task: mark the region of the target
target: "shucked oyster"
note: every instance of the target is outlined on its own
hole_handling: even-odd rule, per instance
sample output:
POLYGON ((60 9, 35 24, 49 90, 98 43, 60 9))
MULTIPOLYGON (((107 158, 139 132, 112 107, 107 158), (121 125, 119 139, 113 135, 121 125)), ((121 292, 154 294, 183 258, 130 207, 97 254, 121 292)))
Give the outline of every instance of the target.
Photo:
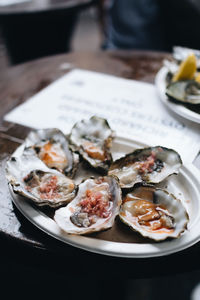
POLYGON ((135 188, 131 193, 127 194, 123 200, 119 215, 121 220, 135 231, 139 232, 142 236, 147 237, 153 239, 157 241, 163 240, 169 237, 176 238, 180 236, 186 229, 189 218, 187 213, 183 205, 180 200, 176 199, 173 195, 164 190, 156 188, 153 186, 141 186, 135 188))
POLYGON ((32 147, 39 158, 50 168, 56 169, 61 172, 70 177, 74 177, 73 176, 76 170, 79 159, 78 154, 73 153, 69 146, 68 140, 65 136, 60 130, 54 128, 52 129, 43 129, 35 131, 30 132, 30 133, 26 139, 26 144, 32 147))
POLYGON ((70 138, 71 143, 73 144, 75 148, 87 162, 98 171, 105 173, 108 169, 112 161, 112 158, 110 150, 112 142, 113 136, 113 132, 110 128, 108 123, 106 120, 99 117, 94 116, 87 120, 83 120, 79 122, 74 125, 71 131, 70 138))
POLYGON ((165 62, 165 66, 169 69, 169 71, 166 77, 166 94, 170 100, 180 104, 186 105, 190 109, 199 111, 200 97, 200 74, 198 71, 199 57, 200 51, 181 47, 173 47, 173 55, 175 59, 171 62, 165 62))
POLYGON ((121 188, 131 188, 137 183, 145 182, 150 183, 159 183, 167 177, 172 174, 177 173, 182 163, 181 159, 178 153, 174 150, 159 146, 154 147, 144 148, 142 149, 138 149, 115 161, 111 166, 108 173, 110 175, 114 175, 119 178, 121 188))
POLYGON ((115 218, 118 213, 121 202, 121 190, 116 179, 108 176, 109 177, 101 177, 97 179, 88 179, 79 185, 79 189, 76 197, 65 207, 58 209, 55 213, 54 219, 60 228, 68 233, 73 234, 84 234, 98 231, 106 229, 112 227, 115 218))
POLYGON ((166 95, 172 100, 174 100, 183 104, 189 103, 193 105, 199 105, 200 103, 200 83, 194 80, 183 80, 179 81, 176 81, 169 84, 166 89, 166 95))
POLYGON ((17 157, 13 156, 7 163, 6 170, 8 182, 12 185, 14 192, 18 193, 30 199, 40 206, 48 205, 53 207, 57 207, 67 203, 75 197, 76 187, 73 181, 65 176, 61 173, 56 170, 49 169, 37 156, 33 155, 29 148, 24 150, 23 154, 17 157))

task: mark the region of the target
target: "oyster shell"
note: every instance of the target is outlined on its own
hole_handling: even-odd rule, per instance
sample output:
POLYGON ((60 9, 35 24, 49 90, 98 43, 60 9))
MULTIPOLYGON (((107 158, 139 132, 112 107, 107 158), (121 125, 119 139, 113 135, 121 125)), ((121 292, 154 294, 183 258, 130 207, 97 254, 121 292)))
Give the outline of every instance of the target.
POLYGON ((7 161, 6 168, 6 176, 13 189, 14 192, 26 197, 30 199, 40 206, 48 205, 52 207, 57 207, 67 203, 72 200, 75 196, 76 192, 76 187, 72 179, 68 178, 61 173, 56 170, 51 169, 46 166, 37 156, 33 155, 31 149, 28 148, 24 150, 22 155, 17 156, 13 156, 7 161))
POLYGON ((158 241, 164 240, 169 237, 173 238, 177 238, 186 230, 189 219, 188 215, 181 201, 177 199, 173 195, 169 193, 165 190, 160 189, 153 186, 141 186, 135 188, 131 193, 127 194, 123 200, 119 214, 120 219, 132 229, 138 232, 143 236, 158 241))
POLYGON ((112 227, 115 218, 119 211, 119 208, 121 204, 121 190, 116 179, 113 177, 106 176, 108 177, 101 177, 96 179, 92 178, 86 180, 79 185, 79 189, 77 195, 72 202, 65 207, 56 210, 54 218, 55 221, 61 229, 68 233, 73 234, 83 234, 90 233, 106 229, 112 227))
POLYGON ((137 183, 145 182, 150 183, 158 183, 160 182, 170 175, 178 173, 178 171, 182 163, 181 159, 178 153, 174 150, 159 146, 155 146, 157 147, 153 147, 138 149, 117 160, 113 162, 109 170, 108 174, 116 176, 119 179, 121 188, 129 189, 133 187, 137 183))
POLYGON ((78 151, 85 161, 86 161, 94 168, 98 171, 105 174, 107 171, 112 161, 112 156, 110 150, 112 143, 113 136, 113 132, 110 127, 108 123, 105 119, 96 116, 92 116, 89 120, 83 120, 79 122, 74 125, 71 131, 70 137, 70 142, 73 144, 75 151, 78 151))
POLYGON ((78 154, 72 152, 70 148, 69 143, 65 135, 59 130, 55 128, 50 129, 43 129, 35 131, 30 132, 27 137, 25 142, 27 146, 31 146, 34 150, 37 156, 50 168, 56 169, 61 172, 62 172, 69 177, 73 177, 77 168, 78 162, 79 162, 79 158, 78 154))
POLYGON ((189 103, 195 105, 196 105, 200 104, 200 83, 194 80, 181 80, 183 81, 178 81, 170 83, 167 87, 166 90, 166 95, 172 100, 183 103, 189 103))

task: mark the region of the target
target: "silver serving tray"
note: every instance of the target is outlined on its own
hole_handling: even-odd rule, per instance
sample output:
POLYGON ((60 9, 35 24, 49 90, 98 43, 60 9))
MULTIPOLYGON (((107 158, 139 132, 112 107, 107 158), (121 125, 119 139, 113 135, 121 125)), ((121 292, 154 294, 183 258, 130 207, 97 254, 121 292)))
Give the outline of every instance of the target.
MULTIPOLYGON (((15 194, 11 191, 12 195, 12 199, 16 206, 27 219, 36 226, 43 231, 54 238, 71 245, 85 250, 101 254, 119 257, 142 258, 162 256, 177 252, 192 246, 200 240, 200 172, 194 165, 190 164, 182 167, 178 175, 173 175, 163 182, 161 186, 166 188, 182 201, 188 212, 190 219, 188 229, 180 238, 156 243, 144 239, 143 243, 125 241, 125 242, 112 241, 105 239, 98 239, 95 237, 91 237, 70 235, 62 231, 55 222, 55 221, 26 199, 15 194)), ((146 145, 131 140, 118 137, 115 140, 113 144, 112 151, 114 159, 118 158, 125 154, 130 152, 134 149, 143 147, 146 145)), ((83 169, 82 172, 76 179, 78 183, 83 177, 92 175, 83 169)), ((14 155, 22 151, 18 148, 14 155)), ((109 229, 103 233, 105 234, 109 234, 109 229)), ((130 234, 136 235, 135 231, 130 234)), ((128 227, 127 230, 131 231, 128 227)))

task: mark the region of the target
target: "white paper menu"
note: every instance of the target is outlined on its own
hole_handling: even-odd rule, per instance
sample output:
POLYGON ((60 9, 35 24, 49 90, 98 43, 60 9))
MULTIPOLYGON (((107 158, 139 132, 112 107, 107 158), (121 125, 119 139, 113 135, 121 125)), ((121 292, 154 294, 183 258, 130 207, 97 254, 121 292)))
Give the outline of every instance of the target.
POLYGON ((151 145, 159 145, 175 149, 180 153, 184 163, 188 163, 192 162, 200 149, 200 144, 199 125, 189 123, 184 120, 179 120, 173 117, 165 108, 157 96, 155 87, 151 84, 125 79, 119 78, 112 76, 84 70, 75 69, 62 77, 32 97, 27 101, 17 107, 5 116, 5 120, 38 129, 43 128, 57 127, 65 133, 69 133, 74 123, 82 119, 87 119, 93 115, 97 115, 107 119, 110 125, 118 135, 151 145))

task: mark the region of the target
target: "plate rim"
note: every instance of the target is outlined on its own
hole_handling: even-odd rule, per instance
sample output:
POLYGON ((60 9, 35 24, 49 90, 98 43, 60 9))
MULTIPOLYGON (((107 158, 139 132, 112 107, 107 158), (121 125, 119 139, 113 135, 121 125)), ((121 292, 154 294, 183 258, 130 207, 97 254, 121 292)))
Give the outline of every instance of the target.
MULTIPOLYGON (((84 236, 74 235, 67 234, 61 230, 54 220, 47 216, 36 207, 31 205, 30 201, 23 201, 21 196, 16 195, 10 186, 10 191, 12 200, 21 213, 33 224, 41 230, 50 236, 65 243, 90 252, 110 256, 128 258, 148 258, 165 256, 171 254, 181 251, 190 247, 200 241, 200 232, 194 230, 200 228, 200 214, 197 219, 191 230, 187 230, 180 238, 156 243, 126 243, 102 240, 84 236)), ((192 164, 188 164, 181 167, 180 173, 189 173, 191 179, 197 188, 195 181, 199 183, 199 187, 198 191, 200 195, 200 170, 192 164)), ((140 145, 139 147, 147 146, 147 145, 138 141, 117 136, 113 143, 122 141, 124 145, 140 145)), ((198 204, 200 205, 200 199, 198 204)))
POLYGON ((155 77, 155 82, 156 90, 160 100, 173 112, 179 116, 180 116, 187 120, 200 124, 200 114, 196 114, 198 113, 192 111, 180 104, 173 103, 169 101, 167 96, 165 94, 166 85, 165 84, 165 79, 168 72, 168 68, 165 66, 163 66, 157 73, 155 77))

